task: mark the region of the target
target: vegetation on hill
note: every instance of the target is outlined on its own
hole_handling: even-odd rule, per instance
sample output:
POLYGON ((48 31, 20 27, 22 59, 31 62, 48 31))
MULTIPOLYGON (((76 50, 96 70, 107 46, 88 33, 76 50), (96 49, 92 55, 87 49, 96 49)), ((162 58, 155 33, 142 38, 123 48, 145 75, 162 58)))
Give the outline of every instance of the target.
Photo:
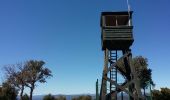
POLYGON ((50 94, 49 94, 45 96, 44 95, 43 100, 56 100, 55 97, 50 94))
POLYGON ((0 100, 16 100, 16 98, 18 94, 18 90, 16 88, 5 82, 4 82, 0 88, 0 100))
POLYGON ((153 100, 170 100, 170 89, 168 88, 161 88, 161 90, 153 90, 152 92, 153 100))
POLYGON ((86 95, 81 96, 77 97, 76 97, 71 100, 92 100, 92 97, 89 95, 84 96, 86 95))
POLYGON ((29 96, 26 94, 24 94, 22 98, 22 100, 29 100, 29 96))
POLYGON ((45 96, 44 95, 43 100, 66 100, 66 97, 61 95, 56 98, 50 94, 49 94, 45 96))
POLYGON ((15 88, 19 91, 20 91, 20 99, 23 100, 26 98, 23 99, 23 95, 25 87, 30 88, 30 91, 29 100, 32 100, 32 95, 35 88, 35 86, 37 82, 41 83, 45 83, 47 78, 51 77, 52 76, 51 71, 47 68, 44 67, 45 63, 44 61, 31 60, 27 61, 27 62, 23 64, 9 65, 4 67, 7 80, 6 79, 6 84, 15 88))
POLYGON ((55 100, 66 100, 66 97, 62 95, 58 96, 55 100))

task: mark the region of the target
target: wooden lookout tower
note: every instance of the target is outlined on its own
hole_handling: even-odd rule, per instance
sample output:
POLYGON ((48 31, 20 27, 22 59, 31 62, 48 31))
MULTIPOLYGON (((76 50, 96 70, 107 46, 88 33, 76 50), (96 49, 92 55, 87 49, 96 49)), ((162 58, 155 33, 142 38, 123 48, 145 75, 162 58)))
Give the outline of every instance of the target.
POLYGON ((132 54, 130 48, 134 40, 133 35, 132 16, 133 11, 123 11, 121 12, 102 12, 101 15, 101 35, 102 49, 104 52, 104 66, 100 94, 100 100, 117 100, 117 94, 121 92, 121 93, 125 92, 126 93, 130 96, 131 100, 138 100, 143 98, 141 92, 139 81, 137 77, 137 75, 133 66, 132 59, 132 54), (118 77, 117 73, 119 73, 125 78, 125 82, 121 83, 118 83, 117 78, 118 77), (118 57, 118 52, 122 51, 122 57, 119 57, 119 60, 118 57), (111 84, 108 86, 108 82, 111 84), (109 91, 108 93, 108 88, 109 86, 109 91))

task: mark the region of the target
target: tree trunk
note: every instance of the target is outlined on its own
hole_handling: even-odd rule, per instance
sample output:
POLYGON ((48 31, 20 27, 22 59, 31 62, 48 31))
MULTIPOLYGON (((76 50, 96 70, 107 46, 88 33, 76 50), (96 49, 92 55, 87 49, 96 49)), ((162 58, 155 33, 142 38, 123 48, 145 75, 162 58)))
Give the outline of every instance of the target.
MULTIPOLYGON (((129 92, 130 92, 134 95, 135 95, 134 92, 134 84, 131 84, 129 87, 129 92)), ((135 100, 135 98, 131 96, 130 95, 129 100, 135 100)))
POLYGON ((22 85, 21 90, 20 96, 20 100, 22 100, 24 88, 24 85, 22 85))
POLYGON ((144 92, 144 97, 146 97, 146 93, 145 88, 143 88, 144 92))
POLYGON ((32 84, 30 90, 30 96, 29 100, 32 100, 32 97, 34 88, 34 84, 32 84))
POLYGON ((30 91, 30 95, 29 100, 32 100, 33 89, 31 87, 30 91))

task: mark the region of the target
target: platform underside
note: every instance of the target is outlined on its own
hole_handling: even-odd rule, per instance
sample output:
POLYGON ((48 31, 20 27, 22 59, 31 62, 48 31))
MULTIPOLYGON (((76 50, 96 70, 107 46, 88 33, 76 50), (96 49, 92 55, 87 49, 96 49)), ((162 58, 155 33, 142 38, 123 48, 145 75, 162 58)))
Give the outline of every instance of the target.
POLYGON ((130 40, 107 40, 103 41, 102 46, 102 50, 106 50, 106 48, 109 50, 124 50, 129 49, 132 44, 134 40, 132 39, 128 39, 130 40))

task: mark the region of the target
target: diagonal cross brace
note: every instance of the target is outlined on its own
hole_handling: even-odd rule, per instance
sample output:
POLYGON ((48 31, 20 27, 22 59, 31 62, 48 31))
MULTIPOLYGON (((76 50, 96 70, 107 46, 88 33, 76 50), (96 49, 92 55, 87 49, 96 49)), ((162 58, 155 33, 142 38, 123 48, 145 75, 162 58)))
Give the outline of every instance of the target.
MULTIPOLYGON (((110 66, 107 70, 107 73, 118 64, 116 62, 110 66)), ((131 53, 129 52, 125 54, 123 56, 117 60, 117 62, 118 62, 126 57, 131 53)))
POLYGON ((127 90, 125 88, 129 85, 135 81, 131 80, 133 81, 127 83, 123 86, 119 85, 114 81, 107 77, 103 78, 106 80, 107 80, 113 84, 118 88, 130 95, 130 96, 135 97, 135 95, 131 93, 127 90))

